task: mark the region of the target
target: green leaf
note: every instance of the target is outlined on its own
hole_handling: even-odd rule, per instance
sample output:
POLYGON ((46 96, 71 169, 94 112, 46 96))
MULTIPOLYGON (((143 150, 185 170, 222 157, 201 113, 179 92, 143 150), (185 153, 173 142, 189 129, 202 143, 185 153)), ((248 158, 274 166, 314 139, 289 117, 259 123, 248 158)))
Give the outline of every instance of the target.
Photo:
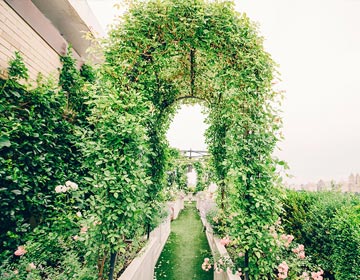
POLYGON ((12 190, 11 192, 17 195, 21 195, 21 191, 19 190, 12 190))
POLYGON ((10 147, 11 145, 10 139, 6 136, 2 135, 4 136, 0 136, 0 148, 5 147, 10 147))

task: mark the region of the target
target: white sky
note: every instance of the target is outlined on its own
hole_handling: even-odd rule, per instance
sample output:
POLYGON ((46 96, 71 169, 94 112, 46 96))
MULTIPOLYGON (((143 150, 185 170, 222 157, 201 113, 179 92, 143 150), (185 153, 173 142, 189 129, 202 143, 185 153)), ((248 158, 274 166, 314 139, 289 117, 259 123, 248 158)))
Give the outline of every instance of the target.
MULTIPOLYGON (((279 65, 282 81, 281 87, 286 91, 283 107, 284 132, 285 140, 278 146, 283 150, 276 154, 290 164, 290 173, 295 177, 288 181, 296 183, 305 183, 312 181, 336 179, 346 179, 351 172, 360 172, 360 0, 235 0, 238 11, 247 13, 250 18, 259 24, 260 34, 265 37, 265 48, 279 65)), ((169 141, 172 145, 182 149, 205 149, 203 133, 205 128, 199 106, 181 109, 176 117, 168 134, 169 141)), ((104 27, 111 22, 113 15, 120 12, 112 8, 113 3, 120 2, 111 0, 87 0, 104 27)))

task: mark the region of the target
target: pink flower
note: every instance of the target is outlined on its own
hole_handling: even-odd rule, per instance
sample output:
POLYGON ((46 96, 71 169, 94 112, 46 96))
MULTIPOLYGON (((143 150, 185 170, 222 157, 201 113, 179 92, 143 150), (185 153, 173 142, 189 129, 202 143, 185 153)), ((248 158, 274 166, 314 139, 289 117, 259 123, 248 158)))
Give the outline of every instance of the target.
POLYGON ((218 267, 216 267, 215 270, 216 273, 221 274, 219 273, 223 272, 223 269, 218 267))
POLYGON ((284 242, 285 240, 285 244, 284 244, 286 248, 288 247, 294 238, 294 236, 292 235, 287 235, 283 234, 282 233, 281 238, 284 242))
POLYGON ((286 262, 284 260, 280 265, 279 263, 278 270, 279 273, 278 274, 279 279, 286 279, 287 277, 287 273, 289 268, 286 262))
POLYGON ((221 239, 220 242, 221 245, 226 246, 231 242, 231 241, 228 235, 226 237, 221 239))
POLYGON ((294 248, 292 251, 296 254, 300 253, 299 252, 299 248, 294 248))
POLYGON ((323 274, 323 270, 321 268, 320 271, 316 272, 312 272, 311 275, 311 276, 313 279, 314 280, 323 280, 323 277, 321 275, 323 274))
POLYGON ((303 272, 301 276, 300 275, 300 279, 305 280, 310 280, 309 274, 307 272, 303 272))
POLYGON ((80 236, 76 235, 71 238, 74 238, 72 239, 76 241, 80 238, 78 237, 80 236))
POLYGON ((201 266, 204 271, 209 271, 211 268, 211 264, 209 262, 209 258, 205 258, 203 263, 202 266, 201 266))
POLYGON ((292 251, 301 259, 305 259, 305 256, 304 245, 300 244, 298 247, 293 249, 292 251))
POLYGON ((301 259, 305 259, 305 253, 306 252, 302 251, 300 253, 299 251, 298 257, 301 259))
POLYGON ((27 251, 25 250, 24 246, 18 246, 17 250, 14 252, 15 256, 20 256, 24 255, 27 251))
POLYGON ((80 231, 81 234, 85 234, 88 230, 88 227, 86 226, 82 226, 81 230, 80 231))

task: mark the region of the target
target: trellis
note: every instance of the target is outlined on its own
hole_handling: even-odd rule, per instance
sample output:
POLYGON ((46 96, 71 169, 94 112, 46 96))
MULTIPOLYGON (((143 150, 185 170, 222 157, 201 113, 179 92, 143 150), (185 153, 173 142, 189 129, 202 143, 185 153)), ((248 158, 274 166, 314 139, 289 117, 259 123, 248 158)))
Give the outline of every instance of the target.
MULTIPOLYGON (((206 133, 206 139, 214 168, 221 199, 220 205, 232 218, 232 227, 229 233, 240 253, 244 253, 244 270, 248 279, 251 274, 253 279, 271 279, 275 265, 276 243, 267 229, 277 221, 280 208, 278 200, 276 161, 272 155, 277 141, 280 137, 279 130, 281 123, 276 109, 280 94, 273 90, 272 83, 276 78, 276 68, 268 53, 263 50, 262 38, 258 36, 256 27, 246 15, 237 13, 232 1, 174 0, 131 1, 128 12, 122 17, 121 22, 110 33, 110 38, 106 41, 105 62, 103 70, 107 77, 106 81, 114 94, 114 103, 131 107, 123 110, 132 120, 128 122, 137 123, 145 132, 146 137, 141 141, 148 149, 141 154, 148 163, 144 169, 150 180, 146 190, 146 204, 154 202, 163 185, 167 145, 165 133, 180 103, 200 103, 206 108, 209 127, 206 133)), ((151 214, 146 216, 151 220, 151 214)))

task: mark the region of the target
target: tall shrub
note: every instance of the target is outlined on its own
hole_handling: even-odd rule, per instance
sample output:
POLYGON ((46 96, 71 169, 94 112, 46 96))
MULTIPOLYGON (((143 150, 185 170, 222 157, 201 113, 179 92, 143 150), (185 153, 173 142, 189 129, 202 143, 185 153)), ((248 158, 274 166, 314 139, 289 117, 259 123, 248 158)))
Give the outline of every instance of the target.
POLYGON ((56 185, 70 178, 76 180, 76 172, 74 168, 77 158, 71 152, 72 143, 69 137, 72 133, 72 125, 63 118, 64 108, 66 100, 62 94, 58 92, 54 84, 40 82, 36 88, 30 88, 23 84, 19 83, 19 78, 26 77, 26 69, 20 56, 16 56, 10 63, 8 80, 0 80, 0 119, 2 145, 0 149, 0 168, 1 204, 2 214, 0 218, 1 228, 1 250, 3 254, 19 242, 24 241, 25 235, 32 228, 44 221, 50 213, 55 198, 54 189, 56 185))
POLYGON ((360 276, 359 263, 360 250, 357 242, 358 238, 357 230, 359 226, 357 222, 360 218, 357 206, 360 202, 359 197, 349 194, 344 194, 337 192, 301 192, 287 191, 287 196, 284 200, 284 207, 285 211, 282 216, 283 224, 285 229, 296 237, 297 241, 305 245, 308 254, 312 257, 312 261, 324 269, 326 278, 333 279, 356 279, 360 276))

